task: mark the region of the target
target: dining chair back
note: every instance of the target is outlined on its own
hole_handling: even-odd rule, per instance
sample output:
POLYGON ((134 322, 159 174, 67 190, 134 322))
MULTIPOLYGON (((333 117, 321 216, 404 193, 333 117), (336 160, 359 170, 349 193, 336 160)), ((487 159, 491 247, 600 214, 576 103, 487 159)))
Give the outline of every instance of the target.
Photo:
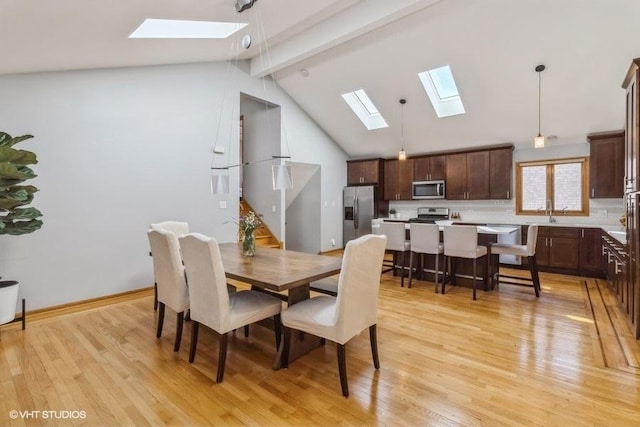
POLYGON ((526 245, 499 243, 492 244, 490 249, 493 260, 492 271, 496 272, 491 275, 496 277, 496 288, 499 288, 499 283, 503 283, 520 286, 528 286, 533 287, 536 297, 540 296, 541 289, 537 265, 537 261, 535 252, 538 232, 538 225, 533 224, 528 226, 526 245), (530 270, 530 279, 509 275, 500 274, 500 270, 499 255, 505 254, 523 257, 527 258, 527 262, 530 270))
MULTIPOLYGON (((435 255, 434 273, 435 291, 438 292, 438 278, 440 265, 439 260, 439 256, 444 250, 443 245, 440 241, 440 235, 439 226, 436 224, 410 223, 410 242, 411 248, 409 265, 413 267, 413 253, 420 254, 419 273, 422 278, 424 275, 424 254, 435 255)), ((408 287, 412 288, 412 273, 413 269, 409 270, 409 283, 408 287)))
POLYGON ((340 275, 338 279, 338 291, 336 297, 320 296, 302 301, 287 308, 282 314, 282 321, 285 328, 285 343, 283 353, 283 367, 288 367, 288 354, 290 342, 291 329, 299 330, 337 343, 338 361, 342 390, 344 397, 349 395, 346 373, 346 357, 345 344, 364 329, 369 328, 370 341, 375 368, 379 369, 376 332, 378 299, 380 280, 380 275, 387 237, 370 234, 348 242, 345 248, 340 275))
MULTIPOLYGON (((487 255, 487 246, 478 246, 478 232, 476 226, 451 225, 453 226, 445 226, 443 232, 445 263, 445 273, 443 274, 442 293, 445 294, 445 284, 447 265, 447 260, 453 257, 458 258, 462 258, 473 259, 473 300, 476 300, 477 263, 477 259, 487 255)), ((455 272, 450 276, 454 277, 455 272)))
POLYGON ((410 243, 406 238, 406 230, 405 223, 399 222, 382 222, 380 225, 380 230, 379 234, 387 237, 386 250, 392 251, 394 260, 393 263, 394 275, 397 274, 398 267, 400 267, 401 277, 401 286, 404 287, 405 267, 405 253, 411 250, 410 243), (398 262, 398 254, 401 254, 401 258, 398 262))
POLYGON ((158 229, 152 229, 147 232, 152 254, 154 274, 157 286, 157 296, 159 307, 158 323, 156 336, 160 339, 162 332, 166 305, 177 313, 177 324, 174 351, 178 351, 180 346, 184 313, 189 307, 189 295, 180 253, 178 238, 171 232, 158 229))
MULTIPOLYGON (((162 230, 170 232, 179 237, 182 235, 189 233, 189 226, 187 222, 173 221, 163 221, 165 222, 154 223, 150 224, 150 229, 157 230, 162 230)), ((157 310, 158 306, 157 283, 154 283, 154 310, 157 310)))
POLYGON ((219 247, 217 241, 213 238, 196 233, 191 233, 180 238, 180 242, 189 285, 191 305, 192 335, 189 362, 193 363, 196 353, 199 325, 203 324, 217 333, 220 338, 217 379, 218 383, 223 381, 229 332, 270 317, 274 317, 276 348, 280 344, 281 328, 280 313, 283 301, 275 297, 262 292, 246 290, 228 294, 225 272, 219 247))
POLYGON ((174 234, 178 237, 189 233, 189 225, 187 222, 173 221, 163 221, 165 222, 153 223, 150 226, 151 229, 168 231, 174 234))

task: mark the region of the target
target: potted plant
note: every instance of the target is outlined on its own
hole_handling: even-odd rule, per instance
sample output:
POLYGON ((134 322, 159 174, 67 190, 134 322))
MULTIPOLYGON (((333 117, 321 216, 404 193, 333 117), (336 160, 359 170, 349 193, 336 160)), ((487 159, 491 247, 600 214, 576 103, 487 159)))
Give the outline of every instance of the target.
MULTIPOLYGON (((24 207, 32 202, 34 195, 38 190, 34 185, 23 185, 23 181, 37 177, 29 165, 37 164, 37 158, 35 153, 29 151, 14 149, 15 145, 34 136, 26 135, 14 137, 4 132, 0 132, 0 235, 18 235, 27 234, 40 229, 43 223, 39 218, 43 215, 39 210, 33 207, 24 207)), ((14 319, 17 300, 19 283, 15 281, 0 281, 0 324, 8 323, 14 319)))
POLYGON ((391 208, 390 210, 389 208, 389 214, 390 218, 396 218, 396 210, 395 208, 391 208))

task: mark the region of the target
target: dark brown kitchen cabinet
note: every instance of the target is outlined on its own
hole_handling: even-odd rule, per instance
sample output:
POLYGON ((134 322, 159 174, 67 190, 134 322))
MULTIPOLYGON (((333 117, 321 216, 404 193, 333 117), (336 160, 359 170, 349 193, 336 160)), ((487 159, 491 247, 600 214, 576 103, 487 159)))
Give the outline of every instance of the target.
POLYGON ((399 160, 384 160, 384 181, 383 192, 385 200, 412 200, 412 190, 414 162, 413 159, 399 160))
POLYGON ((599 273, 603 271, 602 256, 602 232, 600 228, 580 228, 580 234, 579 257, 579 268, 581 272, 588 272, 599 273))
POLYGON ((383 179, 383 172, 382 159, 373 159, 371 160, 357 160, 347 161, 347 185, 376 185, 381 183, 383 179))
POLYGON ((510 199, 512 196, 512 190, 511 186, 512 180, 513 158, 513 147, 490 151, 490 170, 489 168, 490 182, 489 186, 490 190, 490 199, 510 199))
POLYGON ((442 155, 438 156, 420 157, 414 159, 414 181, 423 181, 444 180, 446 177, 446 156, 442 155))
POLYGON ((591 198, 623 198, 624 190, 625 162, 624 130, 618 131, 604 132, 594 133, 587 136, 590 146, 590 166, 589 179, 590 187, 589 189, 591 198))
POLYGON ((640 263, 638 259, 640 248, 640 196, 638 182, 638 169, 640 162, 640 58, 636 58, 632 62, 621 86, 625 89, 626 103, 625 130, 625 192, 627 248, 628 252, 626 268, 626 277, 629 295, 628 300, 628 305, 624 306, 631 328, 636 339, 640 339, 640 263))
POLYGON ((490 177, 489 173, 490 167, 490 151, 476 151, 478 152, 461 153, 448 155, 446 162, 446 198, 452 200, 469 200, 490 199, 490 177))
POLYGON ((546 266, 559 269, 568 270, 578 270, 580 257, 579 246, 579 241, 580 229, 569 227, 550 227, 540 226, 538 232, 538 236, 536 248, 536 257, 539 266, 546 266))
POLYGON ((446 198, 452 200, 461 200, 466 199, 467 191, 467 178, 466 174, 467 168, 467 157, 466 153, 462 153, 458 154, 452 154, 447 156, 446 167, 446 198))

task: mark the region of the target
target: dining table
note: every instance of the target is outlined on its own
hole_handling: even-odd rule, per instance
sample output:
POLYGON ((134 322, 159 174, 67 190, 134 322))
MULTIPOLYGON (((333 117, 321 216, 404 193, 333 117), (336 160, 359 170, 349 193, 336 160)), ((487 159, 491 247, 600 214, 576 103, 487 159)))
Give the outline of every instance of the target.
MULTIPOLYGON (((342 257, 313 254, 267 247, 257 246, 255 256, 243 256, 241 244, 235 243, 223 243, 219 246, 226 277, 231 279, 250 284, 253 290, 266 292, 276 296, 286 302, 289 306, 304 300, 310 298, 310 290, 309 286, 311 282, 338 274, 341 269, 342 257)), ((321 339, 312 335, 301 333, 292 334, 289 361, 294 360, 322 345, 321 339)), ((274 369, 280 369, 283 347, 282 342, 273 365, 274 369)))

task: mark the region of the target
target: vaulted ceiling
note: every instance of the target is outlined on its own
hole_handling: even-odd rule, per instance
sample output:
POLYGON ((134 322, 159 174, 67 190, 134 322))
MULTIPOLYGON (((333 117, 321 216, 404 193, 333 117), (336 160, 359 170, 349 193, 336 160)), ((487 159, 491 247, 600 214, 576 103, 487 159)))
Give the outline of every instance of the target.
POLYGON ((3 0, 0 6, 0 74, 211 61, 239 58, 251 60, 251 73, 257 77, 272 73, 280 85, 351 157, 394 156, 400 147, 400 98, 407 98, 404 114, 404 146, 409 154, 509 142, 528 147, 538 130, 538 76, 534 69, 539 63, 548 66, 542 75, 542 133, 558 137, 552 144, 584 143, 586 133, 623 128, 625 95, 620 86, 632 58, 640 56, 637 30, 640 26, 640 0, 364 0, 260 0, 249 10, 237 16, 233 0, 133 0, 125 2, 108 2, 93 0, 60 0, 36 3, 22 0, 3 0), (249 22, 243 33, 225 40, 131 40, 126 37, 146 18, 160 18, 249 22), (438 119, 417 77, 418 72, 450 64, 467 113, 438 119), (389 124, 388 128, 368 132, 339 95, 358 89, 365 89, 389 124), (256 42, 247 50, 237 47, 238 38, 250 33, 256 42))

